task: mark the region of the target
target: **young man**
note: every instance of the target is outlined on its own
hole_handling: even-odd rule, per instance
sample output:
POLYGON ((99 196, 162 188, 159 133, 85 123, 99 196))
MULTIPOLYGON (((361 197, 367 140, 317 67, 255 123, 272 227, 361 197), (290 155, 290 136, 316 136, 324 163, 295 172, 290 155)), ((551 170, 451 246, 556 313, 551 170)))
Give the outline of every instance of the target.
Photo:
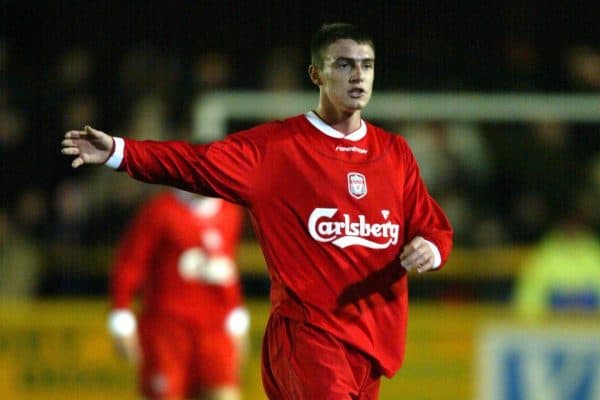
POLYGON ((118 352, 127 359, 139 365, 139 390, 145 399, 187 399, 240 400, 239 374, 248 329, 249 317, 242 304, 242 291, 234 259, 241 231, 242 213, 239 207, 221 199, 204 197, 177 190, 160 192, 143 205, 124 233, 118 249, 110 280, 110 289, 112 309, 109 315, 109 329, 118 352), (137 319, 132 308, 132 302, 138 294, 142 297, 142 306, 137 319))
POLYGON ((242 204, 250 210, 256 233, 265 256, 271 281, 272 311, 264 337, 262 359, 264 388, 270 399, 372 399, 377 397, 381 375, 392 376, 400 367, 404 353, 408 303, 407 272, 414 269, 423 272, 438 268, 446 261, 452 246, 452 229, 444 213, 428 193, 419 173, 416 161, 405 140, 361 119, 361 111, 369 102, 373 85, 375 55, 372 39, 349 24, 325 24, 314 36, 311 45, 310 80, 319 87, 319 102, 316 109, 299 116, 254 127, 208 145, 194 145, 183 142, 143 142, 113 137, 89 127, 65 133, 63 154, 76 156, 71 165, 75 168, 87 163, 108 165, 146 182, 167 184, 242 204))

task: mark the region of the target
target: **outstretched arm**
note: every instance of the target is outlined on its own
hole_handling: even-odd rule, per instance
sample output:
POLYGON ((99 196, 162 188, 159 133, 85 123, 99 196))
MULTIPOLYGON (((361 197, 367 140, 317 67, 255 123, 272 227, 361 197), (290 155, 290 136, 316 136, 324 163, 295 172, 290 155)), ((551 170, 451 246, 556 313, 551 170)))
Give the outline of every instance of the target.
POLYGON ((271 125, 230 135, 223 140, 207 144, 195 144, 175 140, 167 141, 135 140, 113 136, 87 126, 83 131, 74 130, 66 133, 62 145, 62 154, 73 156, 72 167, 77 168, 84 164, 103 164, 110 168, 127 173, 133 178, 146 183, 161 184, 213 197, 221 197, 233 203, 247 204, 256 192, 256 175, 264 150, 260 137, 264 137, 273 130, 271 125), (255 137, 261 132, 259 139, 255 137))
POLYGON ((76 156, 72 163, 72 168, 77 168, 84 164, 104 164, 111 154, 114 146, 114 140, 111 136, 101 131, 86 126, 83 131, 72 130, 65 133, 62 143, 62 154, 76 156))

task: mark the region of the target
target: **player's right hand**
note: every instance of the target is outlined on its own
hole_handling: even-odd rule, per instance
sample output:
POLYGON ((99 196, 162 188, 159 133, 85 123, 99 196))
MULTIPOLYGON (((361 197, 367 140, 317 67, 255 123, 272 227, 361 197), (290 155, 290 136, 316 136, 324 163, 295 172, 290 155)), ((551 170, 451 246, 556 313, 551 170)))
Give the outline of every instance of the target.
POLYGON ((61 153, 67 155, 77 156, 72 162, 72 167, 77 168, 84 164, 103 164, 108 159, 112 152, 114 144, 113 137, 101 131, 94 129, 87 125, 82 131, 74 130, 66 132, 63 140, 61 153))

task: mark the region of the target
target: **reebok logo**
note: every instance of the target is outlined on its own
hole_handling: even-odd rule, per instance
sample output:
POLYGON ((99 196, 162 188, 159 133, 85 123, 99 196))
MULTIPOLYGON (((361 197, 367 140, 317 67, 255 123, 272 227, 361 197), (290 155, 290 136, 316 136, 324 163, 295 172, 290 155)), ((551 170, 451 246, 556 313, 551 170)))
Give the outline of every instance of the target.
POLYGON ((362 154, 367 154, 368 152, 368 150, 355 146, 336 146, 335 151, 346 152, 356 152, 362 154))
POLYGON ((340 219, 334 220, 333 217, 338 213, 338 208, 316 208, 310 215, 308 221, 308 229, 311 236, 314 240, 321 242, 330 242, 340 248, 345 248, 354 245, 362 246, 373 249, 384 249, 390 246, 398 243, 400 226, 387 220, 390 214, 388 210, 382 210, 381 213, 385 222, 377 223, 368 223, 365 216, 361 214, 354 220, 349 214, 343 213, 340 219))

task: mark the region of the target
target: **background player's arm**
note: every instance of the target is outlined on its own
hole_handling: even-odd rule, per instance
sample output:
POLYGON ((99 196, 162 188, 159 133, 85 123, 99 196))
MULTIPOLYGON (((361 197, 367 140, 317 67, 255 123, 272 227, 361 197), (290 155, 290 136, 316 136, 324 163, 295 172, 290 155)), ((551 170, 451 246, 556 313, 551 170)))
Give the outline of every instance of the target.
POLYGON ((111 311, 108 317, 108 326, 117 354, 130 362, 137 363, 142 356, 138 338, 136 317, 131 307, 134 298, 148 274, 155 252, 156 242, 160 240, 161 225, 160 220, 161 211, 155 202, 146 203, 129 224, 121 239, 110 277, 110 285, 111 311))

